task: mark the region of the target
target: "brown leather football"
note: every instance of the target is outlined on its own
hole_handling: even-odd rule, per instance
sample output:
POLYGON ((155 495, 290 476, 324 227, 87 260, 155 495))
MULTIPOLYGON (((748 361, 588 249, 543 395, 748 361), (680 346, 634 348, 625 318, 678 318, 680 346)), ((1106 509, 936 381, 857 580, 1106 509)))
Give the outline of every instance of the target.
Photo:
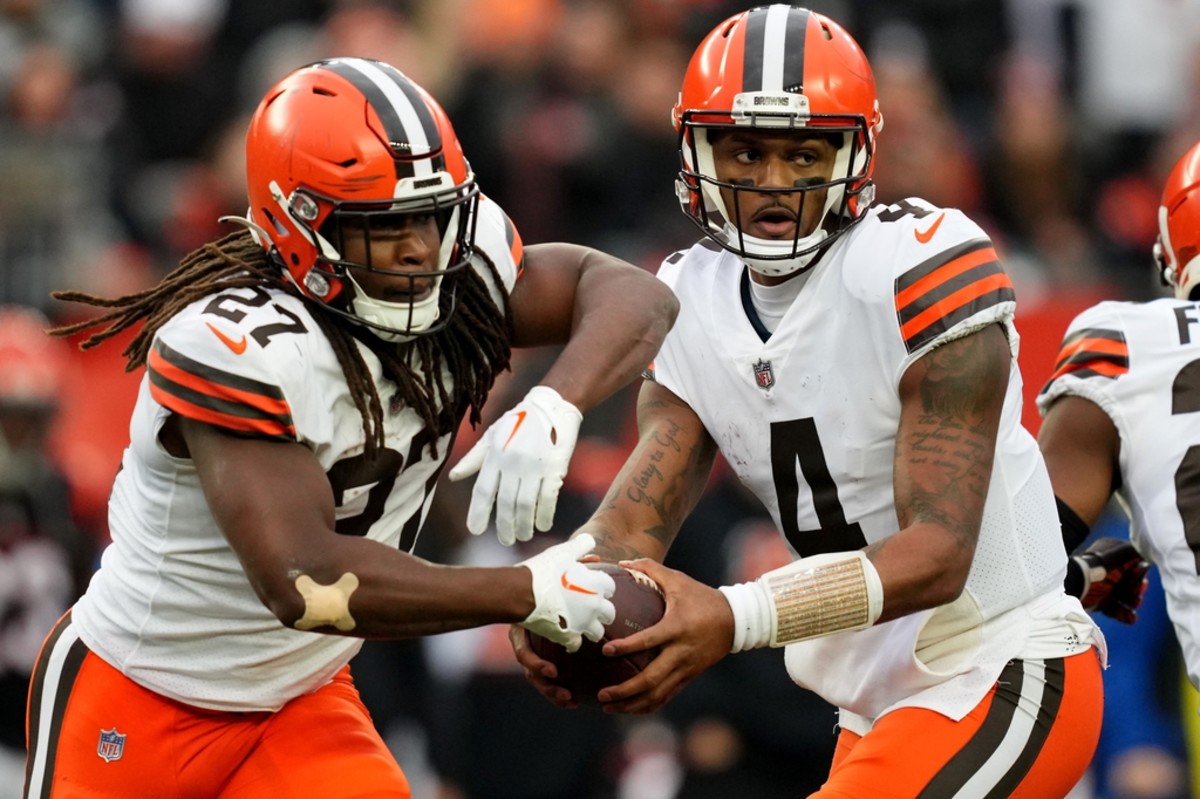
POLYGON ((564 647, 536 634, 527 632, 531 648, 540 657, 555 664, 558 670, 556 683, 570 690, 579 704, 598 706, 597 693, 602 688, 619 684, 636 675, 659 653, 657 649, 643 651, 620 657, 605 657, 601 650, 604 642, 622 638, 655 624, 664 614, 665 604, 660 587, 645 574, 627 569, 614 563, 590 563, 589 567, 605 571, 613 577, 616 586, 612 598, 615 608, 614 621, 605 627, 604 637, 597 643, 584 638, 580 649, 574 653, 567 653, 564 647))

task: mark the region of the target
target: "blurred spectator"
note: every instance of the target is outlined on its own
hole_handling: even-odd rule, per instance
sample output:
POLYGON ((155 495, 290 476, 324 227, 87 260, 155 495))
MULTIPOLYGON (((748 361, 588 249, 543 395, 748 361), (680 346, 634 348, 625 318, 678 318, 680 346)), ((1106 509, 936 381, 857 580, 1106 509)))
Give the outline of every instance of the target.
POLYGON ((46 309, 48 294, 79 253, 120 235, 108 210, 110 165, 102 144, 103 133, 112 126, 117 114, 115 98, 93 74, 110 44, 101 20, 91 4, 72 0, 9 0, 0 4, 0 152, 0 280, 0 301, 46 309))
POLYGON ((32 309, 6 305, 0 308, 0 797, 19 797, 24 765, 25 704, 31 670, 45 633, 81 592, 91 572, 95 540, 80 529, 72 515, 69 484, 48 453, 48 434, 58 408, 58 398, 68 387, 65 345, 44 335, 49 322, 32 309))

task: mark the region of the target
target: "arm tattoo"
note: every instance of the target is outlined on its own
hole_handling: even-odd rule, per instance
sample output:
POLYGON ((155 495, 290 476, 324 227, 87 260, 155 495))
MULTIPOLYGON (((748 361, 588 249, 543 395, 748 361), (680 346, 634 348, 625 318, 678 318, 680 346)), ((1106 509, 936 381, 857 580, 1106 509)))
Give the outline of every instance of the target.
POLYGON ((905 425, 903 436, 897 445, 897 461, 906 465, 899 473, 906 475, 907 485, 897 485, 897 512, 903 527, 919 521, 939 525, 953 534, 963 546, 974 546, 990 478, 997 428, 1010 366, 1010 356, 1005 338, 987 330, 945 344, 925 356, 919 387, 920 411, 905 425))
MULTIPOLYGON (((620 519, 629 504, 652 510, 649 515, 633 510, 631 515, 642 520, 640 529, 629 530, 632 536, 618 536, 586 527, 598 539, 597 553, 604 557, 619 555, 623 558, 645 556, 633 542, 643 536, 664 552, 670 546, 682 523, 703 490, 715 450, 706 437, 690 443, 680 423, 660 414, 651 429, 644 430, 642 439, 613 484, 603 502, 599 516, 613 515, 620 519)), ((653 407, 662 408, 666 403, 654 402, 653 407)))

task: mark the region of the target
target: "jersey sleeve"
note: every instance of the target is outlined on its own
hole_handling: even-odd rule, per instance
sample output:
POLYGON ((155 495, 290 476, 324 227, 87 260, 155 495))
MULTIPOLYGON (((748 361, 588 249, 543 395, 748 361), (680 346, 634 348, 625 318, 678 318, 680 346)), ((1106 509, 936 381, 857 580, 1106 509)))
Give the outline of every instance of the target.
POLYGON ((524 265, 524 253, 523 242, 517 228, 500 206, 485 196, 481 196, 477 213, 475 237, 475 248, 477 255, 482 255, 494 266, 500 279, 500 285, 496 285, 496 280, 491 271, 477 256, 472 265, 483 279, 498 306, 504 308, 503 296, 511 293, 524 265))
MULTIPOLYGON (((677 283, 680 273, 681 265, 689 251, 681 250, 671 254, 664 259, 656 273, 657 278, 671 288, 674 293, 678 291, 677 283)), ((667 364, 670 358, 670 349, 674 339, 669 333, 662 348, 645 368, 642 373, 642 378, 666 385, 659 377, 659 366, 661 363, 665 375, 667 364)), ((677 387, 671 389, 677 391, 677 387)))
MULTIPOLYGON (((244 436, 292 442, 299 440, 292 397, 302 396, 304 376, 308 370, 295 358, 296 347, 274 345, 269 352, 254 332, 261 331, 268 315, 275 314, 271 322, 282 323, 271 307, 261 306, 229 313, 211 313, 215 300, 204 299, 180 312, 155 333, 147 359, 147 377, 152 398, 169 411, 244 436)), ((248 290, 231 290, 226 296, 240 296, 248 290)))
POLYGON ((1012 281, 1005 271, 989 237, 979 226, 957 209, 941 209, 911 199, 905 205, 917 213, 893 219, 899 224, 893 233, 898 271, 893 280, 894 308, 902 340, 911 362, 939 344, 958 338, 996 322, 1008 324, 1010 338, 1015 348, 1015 334, 1010 329, 1015 310, 1015 294, 1012 281))
POLYGON ((1066 395, 1080 396, 1097 404, 1112 418, 1115 412, 1114 382, 1130 370, 1129 348, 1124 326, 1115 305, 1105 301, 1082 312, 1069 324, 1055 361, 1053 373, 1036 397, 1038 411, 1044 416, 1051 404, 1059 397, 1066 395))

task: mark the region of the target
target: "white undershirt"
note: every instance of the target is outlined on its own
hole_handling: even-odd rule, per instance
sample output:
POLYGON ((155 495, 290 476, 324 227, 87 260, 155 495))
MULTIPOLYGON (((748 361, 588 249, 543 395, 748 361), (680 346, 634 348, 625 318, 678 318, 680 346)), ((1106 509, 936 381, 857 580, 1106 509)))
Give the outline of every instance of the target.
POLYGON ((776 285, 769 286, 758 283, 751 279, 749 283, 751 300, 762 324, 768 331, 773 333, 811 274, 807 271, 776 285))

